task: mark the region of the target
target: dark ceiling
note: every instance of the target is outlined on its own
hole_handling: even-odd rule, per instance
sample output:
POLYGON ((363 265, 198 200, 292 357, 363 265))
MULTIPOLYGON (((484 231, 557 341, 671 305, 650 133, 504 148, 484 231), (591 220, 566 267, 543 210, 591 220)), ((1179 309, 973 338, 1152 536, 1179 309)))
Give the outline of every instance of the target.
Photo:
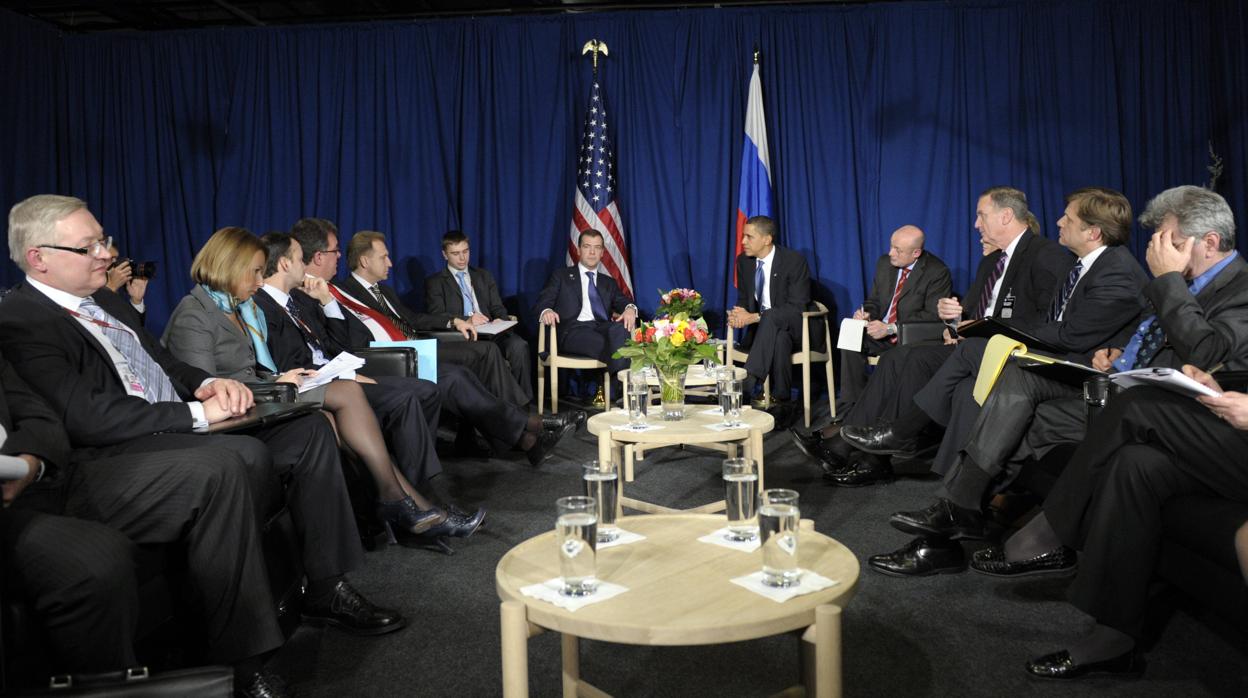
MULTIPOLYGON (((573 12, 628 9, 651 9, 698 6, 781 4, 806 4, 801 0, 762 0, 665 2, 661 0, 418 0, 406 2, 381 0, 367 0, 360 2, 320 1, 168 0, 141 2, 122 0, 82 1, 52 1, 42 2, 0 2, 0 7, 47 22, 69 32, 152 31, 226 26, 261 26, 394 20, 455 15, 573 12)), ((862 2, 867 0, 823 0, 827 2, 862 2)))

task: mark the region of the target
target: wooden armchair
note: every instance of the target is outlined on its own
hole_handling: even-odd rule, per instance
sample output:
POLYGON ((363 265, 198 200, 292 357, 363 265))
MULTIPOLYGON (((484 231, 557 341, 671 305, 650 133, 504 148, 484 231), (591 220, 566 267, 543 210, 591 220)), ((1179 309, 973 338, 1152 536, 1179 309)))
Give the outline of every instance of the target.
MULTIPOLYGON (((802 366, 802 390, 805 426, 809 429, 811 422, 811 378, 812 364, 823 362, 828 388, 828 401, 831 418, 836 418, 834 375, 831 357, 834 348, 831 342, 827 319, 828 313, 826 306, 816 301, 816 310, 802 312, 803 319, 800 348, 791 355, 791 363, 802 366), (816 351, 812 348, 811 337, 811 325, 814 318, 824 318, 824 351, 816 351)), ((735 330, 729 326, 727 333, 727 361, 728 365, 743 364, 748 358, 749 354, 738 349, 735 340, 735 330)), ((764 399, 770 401, 770 383, 769 378, 764 384, 764 399)))

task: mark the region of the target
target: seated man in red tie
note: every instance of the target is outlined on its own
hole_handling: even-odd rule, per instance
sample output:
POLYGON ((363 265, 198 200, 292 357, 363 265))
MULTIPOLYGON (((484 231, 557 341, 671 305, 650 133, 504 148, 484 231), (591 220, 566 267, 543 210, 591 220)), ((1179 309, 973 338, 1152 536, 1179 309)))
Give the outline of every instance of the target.
POLYGON ((746 397, 766 379, 771 378, 770 392, 775 404, 767 408, 778 420, 777 428, 783 427, 793 414, 790 402, 793 345, 800 342, 802 315, 811 301, 809 268, 804 258, 797 251, 776 245, 778 230, 774 220, 766 216, 755 216, 746 221, 742 238, 743 253, 737 257, 738 304, 728 311, 728 322, 733 328, 746 331, 739 345, 750 352, 745 366, 748 376, 744 388, 746 397))
POLYGON ((543 324, 550 325, 559 324, 559 347, 570 354, 592 357, 606 363, 612 377, 629 366, 629 360, 612 358, 613 353, 624 345, 637 322, 637 309, 622 291, 610 273, 600 263, 606 248, 602 233, 587 229, 578 236, 579 262, 575 265, 555 271, 539 295, 535 307, 543 324))
POLYGON ((837 411, 852 406, 865 386, 867 378, 865 371, 866 357, 880 355, 897 344, 897 323, 920 321, 940 321, 936 308, 938 299, 952 296, 951 274, 944 262, 924 249, 925 233, 915 225, 903 225, 891 235, 889 252, 877 260, 873 285, 862 305, 853 315, 854 319, 868 321, 861 352, 841 351, 841 393, 837 411))

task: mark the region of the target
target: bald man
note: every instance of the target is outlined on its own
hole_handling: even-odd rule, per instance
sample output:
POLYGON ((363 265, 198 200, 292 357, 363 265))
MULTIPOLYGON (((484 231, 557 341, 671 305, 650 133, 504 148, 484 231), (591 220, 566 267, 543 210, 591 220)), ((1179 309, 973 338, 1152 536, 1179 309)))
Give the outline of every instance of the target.
POLYGON ((916 321, 938 321, 936 306, 938 299, 950 296, 952 292, 950 271, 940 259, 924 250, 925 234, 915 225, 904 225, 892 233, 889 252, 877 260, 873 285, 862 305, 854 314, 853 318, 868 321, 861 352, 843 351, 841 359, 841 394, 838 412, 848 409, 857 399, 866 383, 865 365, 867 356, 877 356, 896 345, 897 324, 916 321))

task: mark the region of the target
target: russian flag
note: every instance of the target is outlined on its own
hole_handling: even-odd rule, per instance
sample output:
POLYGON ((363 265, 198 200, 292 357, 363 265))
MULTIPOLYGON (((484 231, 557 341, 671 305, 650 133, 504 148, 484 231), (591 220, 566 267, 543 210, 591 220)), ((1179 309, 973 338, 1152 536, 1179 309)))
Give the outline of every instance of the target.
MULTIPOLYGON (((737 215, 734 259, 742 253, 743 249, 741 241, 746 220, 752 216, 761 215, 771 216, 773 211, 773 200, 767 136, 758 63, 755 62, 750 82, 745 122, 745 135, 742 153, 737 215)), ((734 287, 737 282, 734 263, 734 287)))

